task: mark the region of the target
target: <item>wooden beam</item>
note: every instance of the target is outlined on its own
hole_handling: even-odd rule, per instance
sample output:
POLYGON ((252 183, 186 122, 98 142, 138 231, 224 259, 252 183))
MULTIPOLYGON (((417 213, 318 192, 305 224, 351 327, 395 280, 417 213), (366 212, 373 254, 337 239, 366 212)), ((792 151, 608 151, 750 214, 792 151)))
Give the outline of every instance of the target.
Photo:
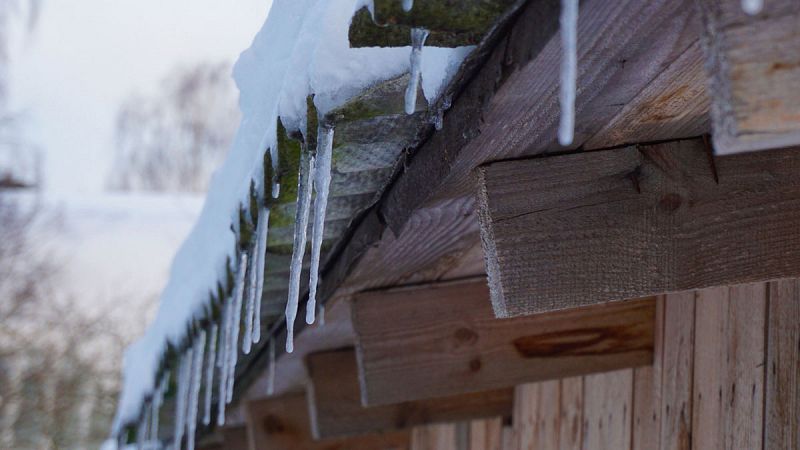
POLYGON ((355 351, 350 349, 308 355, 307 362, 310 381, 308 389, 313 435, 321 438, 397 429, 439 422, 449 422, 510 415, 512 404, 512 389, 502 389, 422 401, 398 403, 391 405, 368 407, 362 407, 355 351))
POLYGON ((306 397, 302 393, 287 396, 247 402, 247 424, 250 446, 250 450, 326 450, 337 449, 360 450, 408 450, 410 443, 410 433, 406 431, 399 432, 377 433, 338 439, 314 440, 311 434, 306 397))
POLYGON ((702 0, 697 2, 702 12, 707 63, 713 100, 711 109, 715 146, 722 153, 774 148, 800 144, 800 25, 800 3, 795 0, 779 0, 765 1, 763 12, 753 16, 744 13, 741 0, 702 0))
POLYGON ((714 165, 709 163, 709 153, 702 140, 697 139, 595 152, 497 163, 480 168, 479 213, 493 305, 498 316, 504 317, 570 308, 587 304, 642 297, 660 293, 800 276, 800 177, 800 151, 790 149, 718 157, 714 165))
POLYGON ((654 298, 504 320, 496 319, 492 311, 486 279, 474 281, 434 284, 410 288, 367 292, 354 296, 352 308, 364 405, 379 405, 510 387, 524 383, 651 364, 653 355, 654 298))

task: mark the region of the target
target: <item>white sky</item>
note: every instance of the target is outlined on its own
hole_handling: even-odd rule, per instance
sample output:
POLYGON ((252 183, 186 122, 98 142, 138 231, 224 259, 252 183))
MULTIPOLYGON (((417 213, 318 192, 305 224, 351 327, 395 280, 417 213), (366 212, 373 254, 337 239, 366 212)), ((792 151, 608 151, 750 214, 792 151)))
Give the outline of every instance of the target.
POLYGON ((113 153, 113 124, 118 105, 133 92, 152 92, 174 68, 204 61, 235 60, 241 51, 247 48, 265 20, 272 0, 43 0, 42 14, 32 36, 15 46, 11 69, 10 90, 12 105, 25 113, 27 134, 32 141, 40 145, 44 152, 44 189, 61 193, 89 193, 102 191, 113 153))

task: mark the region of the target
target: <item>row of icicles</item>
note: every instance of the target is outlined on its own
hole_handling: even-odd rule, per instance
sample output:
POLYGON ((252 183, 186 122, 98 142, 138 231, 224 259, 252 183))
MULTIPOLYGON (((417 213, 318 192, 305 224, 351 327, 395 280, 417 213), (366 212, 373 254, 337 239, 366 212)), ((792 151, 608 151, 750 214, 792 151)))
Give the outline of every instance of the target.
MULTIPOLYGON (((185 432, 188 450, 194 450, 194 444, 201 387, 203 380, 203 425, 210 425, 214 373, 218 372, 218 390, 217 425, 225 425, 225 406, 232 401, 242 308, 245 297, 245 329, 242 335, 242 350, 246 355, 261 338, 261 296, 263 291, 270 205, 279 192, 279 180, 273 176, 269 149, 265 155, 265 171, 263 185, 272 187, 270 194, 264 187, 257 217, 254 243, 240 246, 232 296, 224 302, 221 323, 211 322, 208 332, 201 328, 180 358, 176 376, 177 386, 173 448, 179 449, 185 432)), ((286 351, 292 353, 294 345, 294 323, 298 309, 302 268, 307 239, 307 230, 314 194, 309 293, 306 308, 306 323, 311 324, 315 321, 317 287, 326 212, 331 180, 332 151, 334 131, 333 126, 325 124, 318 126, 317 149, 302 148, 298 179, 297 203, 289 281, 289 292, 285 311, 287 332, 286 351)), ((579 0, 561 0, 560 18, 562 49, 560 93, 559 98, 561 112, 558 134, 559 144, 566 146, 572 144, 574 136, 576 87, 577 81, 577 28, 579 0)), ((169 386, 170 372, 165 370, 140 419, 136 434, 138 448, 158 448, 159 412, 169 386)), ((423 28, 413 28, 411 32, 410 78, 405 94, 405 113, 415 113, 417 95, 421 74, 422 49, 429 32, 423 28)), ((275 341, 268 339, 268 394, 273 394, 275 373, 275 341)), ((751 16, 760 13, 763 7, 763 0, 742 0, 742 9, 751 16)), ((407 13, 413 6, 413 0, 403 0, 403 8, 407 13)), ((441 129, 442 120, 440 111, 435 120, 436 129, 441 129)), ((325 310, 320 306, 320 320, 325 310)))

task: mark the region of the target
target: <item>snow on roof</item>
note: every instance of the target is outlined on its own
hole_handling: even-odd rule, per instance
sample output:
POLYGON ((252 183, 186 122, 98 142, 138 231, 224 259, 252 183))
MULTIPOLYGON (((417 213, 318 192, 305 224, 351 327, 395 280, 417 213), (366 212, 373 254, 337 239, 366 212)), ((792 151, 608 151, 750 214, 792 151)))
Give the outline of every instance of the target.
MULTIPOLYGON (((255 38, 250 48, 242 53, 232 73, 240 91, 241 124, 230 152, 221 168, 214 174, 200 218, 173 260, 169 282, 163 292, 158 313, 143 337, 127 349, 124 359, 124 383, 113 427, 115 436, 121 427, 138 419, 144 398, 153 392, 160 359, 168 343, 177 344, 185 332, 187 323, 203 314, 203 308, 219 280, 226 280, 226 259, 236 260, 234 253, 236 238, 230 229, 237 217, 239 204, 247 199, 251 179, 261 179, 263 154, 266 148, 275 148, 277 117, 289 128, 305 129, 306 97, 313 92, 316 107, 322 114, 338 106, 364 89, 378 82, 396 77, 408 71, 410 48, 349 48, 348 29, 354 12, 368 4, 368 0, 275 0, 265 24, 255 38)), ((450 67, 467 55, 465 49, 425 48, 422 65, 422 88, 429 101, 435 99, 447 81, 450 67)))

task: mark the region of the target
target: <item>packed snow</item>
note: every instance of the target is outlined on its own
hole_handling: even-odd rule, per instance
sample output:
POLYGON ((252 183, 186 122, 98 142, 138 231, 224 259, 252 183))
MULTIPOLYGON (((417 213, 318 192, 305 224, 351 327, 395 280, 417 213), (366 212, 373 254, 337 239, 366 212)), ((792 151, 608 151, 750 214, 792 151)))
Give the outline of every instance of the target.
MULTIPOLYGON (((409 48, 349 48, 348 29, 353 12, 369 3, 364 0, 275 0, 266 22, 249 49, 242 53, 234 69, 233 75, 240 91, 240 106, 243 118, 233 145, 225 162, 215 174, 199 220, 174 259, 168 284, 162 293, 159 311, 144 336, 127 350, 125 357, 124 383, 113 431, 116 435, 123 425, 134 422, 139 416, 144 398, 153 393, 159 361, 169 342, 177 345, 184 336, 186 324, 203 316, 203 311, 217 282, 226 278, 226 259, 237 261, 235 236, 229 226, 237 221, 239 204, 248 198, 251 178, 261 182, 263 153, 267 148, 276 151, 276 125, 279 115, 287 129, 305 129, 307 95, 313 93, 316 108, 323 114, 338 106, 370 85, 399 76, 409 71, 409 48)), ((471 49, 424 48, 418 70, 425 98, 435 99, 471 49)), ((231 322, 237 313, 226 308, 224 325, 220 329, 215 363, 220 366, 219 383, 222 400, 218 418, 224 423, 224 404, 232 380, 237 348, 234 339, 238 340, 238 331, 231 322)), ((260 314, 254 309, 254 322, 260 314)), ((255 267, 261 265, 256 257, 255 267)))

